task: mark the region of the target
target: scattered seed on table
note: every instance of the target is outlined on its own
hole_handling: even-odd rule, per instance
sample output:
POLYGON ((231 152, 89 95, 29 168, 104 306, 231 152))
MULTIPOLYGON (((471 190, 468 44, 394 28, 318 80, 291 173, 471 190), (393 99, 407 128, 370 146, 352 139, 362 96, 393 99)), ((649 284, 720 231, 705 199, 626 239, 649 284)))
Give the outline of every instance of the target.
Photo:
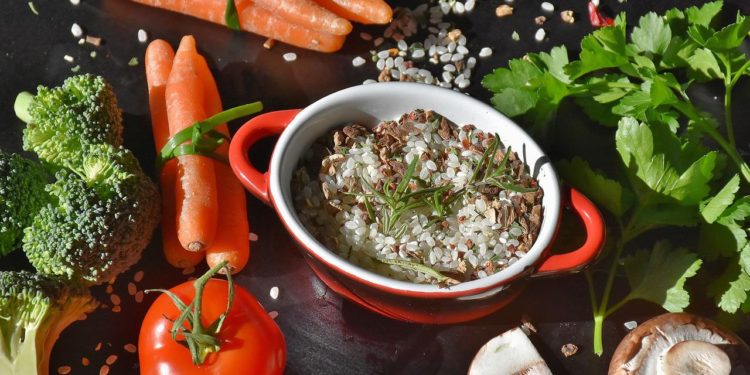
POLYGON ((296 53, 293 53, 289 52, 291 53, 286 53, 283 55, 283 59, 287 62, 292 62, 296 60, 297 58, 297 57, 296 53))
POLYGON ((95 51, 91 51, 90 54, 90 56, 92 59, 97 57, 97 52, 95 51))
POLYGON ((572 10, 565 10, 560 13, 560 14, 562 21, 566 23, 571 24, 575 22, 575 18, 574 13, 572 10))
POLYGON ((379 37, 375 39, 373 43, 375 47, 379 47, 384 41, 384 39, 383 37, 379 37))
POLYGON ((71 27, 71 32, 74 37, 79 38, 83 35, 83 31, 81 27, 81 26, 76 23, 73 23, 71 27))
POLYGON ((136 282, 140 282, 143 278, 144 274, 144 270, 143 272, 142 270, 135 273, 133 279, 136 282))
POLYGON ((128 62, 128 66, 134 67, 139 65, 139 61, 137 57, 132 57, 128 62))
POLYGON ((113 354, 109 356, 108 356, 105 361, 106 364, 111 365, 115 363, 117 361, 118 357, 118 356, 113 354))
POLYGON ((101 349, 102 345, 102 343, 101 342, 97 343, 97 344, 95 348, 95 351, 99 351, 101 349))
POLYGON ((91 36, 87 35, 85 38, 86 43, 88 43, 95 46, 100 46, 102 42, 102 38, 98 37, 91 36))
POLYGON ((80 4, 80 0, 70 0, 70 3, 73 5, 78 5, 80 4))
POLYGON ((360 56, 356 56, 352 61, 352 65, 355 67, 359 67, 365 64, 366 62, 366 60, 360 56))
POLYGON ((254 242, 258 241, 258 235, 256 233, 250 232, 249 235, 249 241, 254 242))
POLYGON ((520 37, 517 31, 514 30, 512 34, 511 35, 511 39, 516 42, 520 40, 520 37))
POLYGON ((109 366, 105 364, 106 365, 102 365, 101 369, 100 367, 99 375, 105 375, 109 374, 109 366))
POLYGON ((115 305, 114 307, 113 305, 112 312, 117 313, 121 312, 122 310, 121 306, 119 305, 115 305))
POLYGON ((121 302, 121 300, 119 296, 115 294, 111 294, 110 297, 110 299, 113 305, 119 305, 121 302))
POLYGON ((83 45, 85 43, 85 39, 84 38, 80 38, 78 41, 79 46, 80 45, 83 45))
POLYGON ((137 351, 137 347, 133 344, 129 343, 129 344, 124 345, 124 349, 125 351, 130 353, 134 353, 137 351))
POLYGON ((539 28, 536 32, 534 37, 536 41, 538 41, 540 42, 544 40, 546 36, 546 32, 543 28, 539 28))
POLYGON ((269 49, 270 50, 275 44, 275 40, 270 38, 269 38, 264 41, 263 46, 265 49, 269 49))
POLYGON ((475 0, 466 0, 464 4, 465 11, 469 12, 473 10, 475 6, 475 0))
POLYGON ((105 290, 107 294, 111 294, 113 291, 113 286, 110 284, 108 284, 105 290))
POLYGON ((188 268, 184 268, 181 273, 183 274, 181 275, 189 275, 195 272, 195 268, 193 267, 186 267, 188 268))
POLYGON ((279 288, 276 286, 275 286, 271 288, 269 292, 270 297, 275 300, 278 299, 279 295, 279 288))
POLYGON ((492 49, 488 47, 484 47, 480 50, 479 55, 479 57, 488 57, 492 55, 492 49))
POLYGON ((82 357, 81 362, 84 367, 88 366, 90 364, 90 360, 86 357, 82 357))
POLYGON ((132 296, 134 296, 137 292, 137 287, 133 282, 129 282, 131 283, 128 283, 128 294, 132 296))
POLYGON ((546 12, 553 12, 555 8, 554 5, 548 2, 543 2, 541 5, 541 9, 546 12))
POLYGON ((569 357, 574 355, 578 352, 578 348, 575 344, 571 343, 567 343, 562 346, 561 349, 562 354, 566 357, 569 357))
POLYGON ((137 37, 139 42, 141 43, 145 43, 148 39, 148 35, 146 31, 143 29, 139 29, 137 33, 137 37))
POLYGON ((80 69, 80 65, 77 65, 75 66, 70 69, 72 71, 70 72, 77 73, 80 69))
POLYGON ((74 58, 72 56, 68 55, 64 55, 63 58, 66 62, 72 63, 74 60, 74 58))
POLYGON ((373 38, 371 34, 364 32, 362 32, 358 35, 360 35, 360 38, 366 41, 371 41, 373 38))
POLYGON ((141 303, 143 301, 144 295, 143 291, 138 291, 135 296, 135 299, 137 303, 141 303))
POLYGON ((59 368, 58 366, 57 372, 58 374, 63 375, 70 374, 70 373, 72 370, 73 369, 69 366, 60 366, 59 368))
POLYGON ((501 17, 500 18, 512 15, 514 10, 514 8, 513 7, 506 4, 503 4, 497 7, 495 12, 497 17, 501 17))
POLYGON ((633 321, 628 321, 623 324, 626 329, 628 330, 632 330, 636 328, 637 326, 637 322, 633 321))
POLYGON ((543 25, 546 21, 547 20, 545 16, 539 16, 534 18, 534 23, 537 25, 543 25))

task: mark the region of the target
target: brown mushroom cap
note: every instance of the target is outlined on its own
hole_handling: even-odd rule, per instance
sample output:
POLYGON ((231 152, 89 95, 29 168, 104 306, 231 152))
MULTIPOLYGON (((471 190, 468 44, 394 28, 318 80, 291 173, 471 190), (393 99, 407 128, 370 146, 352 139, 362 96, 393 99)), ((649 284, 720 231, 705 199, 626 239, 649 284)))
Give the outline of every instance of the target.
POLYGON ((721 349, 715 345, 703 341, 691 340, 680 342, 672 346, 663 356, 663 366, 662 370, 665 375, 679 375, 683 374, 706 375, 729 375, 731 371, 731 363, 728 355, 721 349))
MULTIPOLYGON (((720 350, 716 345, 723 346, 746 346, 738 336, 731 332, 722 328, 712 321, 701 317, 685 313, 668 313, 656 317, 645 322, 626 335, 617 347, 610 363, 608 375, 628 375, 640 373, 639 369, 642 364, 658 360, 663 351, 668 350, 676 344, 686 341, 702 341, 710 344, 720 350), (653 349, 658 349, 659 353, 652 353, 647 349, 653 349)), ((726 355, 718 360, 728 359, 726 355)))

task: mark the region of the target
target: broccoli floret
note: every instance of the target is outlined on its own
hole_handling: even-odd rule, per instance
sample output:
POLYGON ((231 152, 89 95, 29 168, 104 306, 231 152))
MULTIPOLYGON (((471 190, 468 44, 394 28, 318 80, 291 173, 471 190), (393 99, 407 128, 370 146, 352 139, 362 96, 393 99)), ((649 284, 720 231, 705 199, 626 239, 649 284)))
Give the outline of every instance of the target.
POLYGON ((46 187, 54 202, 41 209, 26 232, 23 241, 23 249, 32 265, 41 273, 62 276, 92 284, 98 284, 110 280, 127 269, 138 261, 159 221, 160 202, 158 192, 152 181, 144 174, 132 153, 126 149, 105 144, 84 145, 75 169, 62 169, 56 173, 56 181, 46 187))
POLYGON ((0 256, 5 255, 19 247, 23 234, 24 228, 30 225, 35 214, 49 201, 49 197, 45 190, 45 185, 48 181, 46 173, 40 164, 24 158, 18 154, 6 153, 0 150, 0 214, 0 256))
POLYGON ((41 160, 55 166, 68 166, 70 157, 81 150, 83 143, 106 143, 116 146, 121 146, 123 132, 122 115, 112 88, 102 77, 86 74, 67 78, 62 86, 51 88, 39 86, 36 96, 26 93, 21 93, 16 100, 15 107, 17 116, 28 124, 24 131, 23 144, 24 150, 36 152, 41 160))
POLYGON ((97 304, 87 289, 64 281, 25 271, 0 271, 0 353, 0 373, 10 375, 49 374, 49 358, 53 347, 61 332, 72 323, 93 310, 97 304))

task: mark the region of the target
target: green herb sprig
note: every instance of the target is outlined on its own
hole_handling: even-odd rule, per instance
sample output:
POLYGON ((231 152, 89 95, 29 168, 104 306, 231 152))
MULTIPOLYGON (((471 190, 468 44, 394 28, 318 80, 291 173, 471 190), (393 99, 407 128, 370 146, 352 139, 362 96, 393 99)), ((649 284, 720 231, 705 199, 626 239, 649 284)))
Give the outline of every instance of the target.
POLYGON ((720 0, 698 7, 668 10, 664 15, 649 13, 639 19, 638 24, 628 34, 624 13, 618 16, 613 27, 600 28, 582 39, 579 59, 570 61, 565 46, 555 47, 550 52, 531 53, 484 77, 482 84, 494 94, 493 105, 507 115, 522 118, 541 140, 549 139, 554 131, 572 132, 572 124, 555 120, 559 107, 566 99, 574 101, 589 118, 612 130, 615 147, 608 156, 621 160, 621 164, 606 175, 581 158, 558 161, 558 169, 567 180, 613 214, 613 236, 609 236, 610 261, 603 290, 597 293, 596 281, 591 272, 587 272, 594 320, 594 353, 602 354, 602 324, 607 317, 633 299, 643 299, 659 304, 669 311, 680 311, 688 306, 690 295, 683 285, 702 265, 700 258, 716 263, 726 270, 720 277, 714 277, 707 290, 725 312, 750 311, 750 243, 747 238, 750 218, 750 195, 750 169, 737 148, 732 118, 733 90, 741 78, 749 74, 750 60, 741 48, 750 31, 750 18, 737 13, 734 23, 721 27, 711 26, 723 7, 720 0), (644 233, 660 228, 699 226, 697 249, 674 248, 666 242, 656 243, 652 249, 633 252, 629 245, 644 233), (708 81, 721 81, 724 86, 724 130, 720 129, 718 120, 700 109, 690 96, 690 88, 708 81), (631 286, 630 292, 618 302, 610 304, 612 288, 619 271, 623 271, 631 286), (727 157, 734 170, 726 174, 723 167, 727 157))

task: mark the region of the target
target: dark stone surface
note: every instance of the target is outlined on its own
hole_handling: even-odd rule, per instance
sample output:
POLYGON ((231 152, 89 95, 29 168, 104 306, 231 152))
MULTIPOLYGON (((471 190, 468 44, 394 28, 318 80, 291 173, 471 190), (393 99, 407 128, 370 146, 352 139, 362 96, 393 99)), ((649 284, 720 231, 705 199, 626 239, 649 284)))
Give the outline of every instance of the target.
MULTIPOLYGON (((357 37, 361 30, 377 35, 383 28, 357 26, 342 52, 328 55, 301 50, 279 44, 270 51, 261 48, 264 38, 230 31, 219 26, 121 0, 83 0, 77 7, 64 0, 34 0, 39 16, 31 13, 26 1, 8 1, 0 11, 0 146, 6 151, 21 151, 21 123, 14 117, 12 107, 16 92, 34 89, 37 84, 56 85, 69 75, 71 66, 81 65, 81 71, 101 74, 113 84, 125 113, 125 145, 133 150, 153 176, 154 149, 150 128, 144 66, 127 66, 132 56, 142 61, 145 45, 137 42, 137 29, 144 28, 151 38, 164 38, 175 46, 183 34, 194 34, 216 77, 226 107, 261 99, 268 110, 302 107, 330 93, 376 76, 375 67, 352 68, 351 59, 358 54, 367 57, 371 45, 357 37), (79 46, 69 31, 73 22, 79 23, 87 34, 103 37, 102 47, 79 46), (295 63, 285 63, 280 55, 290 51, 298 53, 295 63), (74 65, 63 61, 65 53, 75 57, 74 65), (94 49, 99 55, 93 60, 88 53, 94 49)), ((272 210, 252 197, 248 199, 251 230, 260 236, 253 245, 250 265, 236 278, 240 284, 256 295, 268 311, 279 311, 277 321, 285 335, 288 347, 287 374, 464 374, 476 350, 488 339, 518 324, 525 313, 540 331, 532 339, 556 374, 605 374, 610 354, 625 333, 622 323, 631 320, 642 321, 662 311, 652 304, 633 302, 610 318, 604 326, 606 355, 597 358, 591 351, 592 321, 587 288, 583 276, 573 275, 550 280, 533 280, 520 298, 505 309, 489 317, 469 323, 446 326, 417 325, 398 322, 377 316, 341 299, 325 288, 311 273, 272 210), (569 342, 577 344, 581 349, 574 357, 564 358, 559 347, 569 342), (279 300, 271 300, 267 291, 276 284, 281 289, 279 300)), ((159 239, 155 238, 139 264, 118 279, 113 290, 122 297, 122 313, 100 310, 65 331, 54 350, 51 362, 52 374, 59 365, 72 365, 74 374, 95 374, 110 353, 120 356, 109 374, 132 374, 138 372, 137 356, 123 351, 123 345, 137 342, 140 321, 153 297, 149 296, 139 305, 126 292, 135 270, 145 270, 145 276, 138 289, 169 287, 188 278, 164 262, 159 239), (81 356, 92 360, 88 367, 81 366, 81 356), (103 349, 94 351, 100 341, 103 349)), ((495 51, 490 59, 481 59, 473 78, 472 95, 486 101, 490 95, 478 84, 479 78, 508 59, 563 43, 576 53, 581 37, 591 31, 584 1, 555 0, 556 10, 545 25, 549 38, 540 44, 533 40, 535 16, 542 14, 538 1, 516 0, 514 16, 498 20, 493 13, 500 0, 481 1, 471 15, 455 19, 469 37, 472 51, 488 45, 495 51), (572 25, 562 23, 556 12, 566 9, 575 10, 578 21, 572 25), (513 29, 521 35, 520 43, 510 40, 513 29)), ((649 10, 662 11, 673 6, 687 6, 697 1, 629 1, 623 4, 610 0, 601 0, 610 14, 624 9, 630 22, 649 10)), ((596 154, 609 143, 576 145, 576 134, 547 147, 552 157, 581 153, 596 154)), ((740 84, 736 97, 739 119, 747 118, 747 84, 740 84)), ((569 249, 580 239, 580 230, 574 222, 562 230, 569 249)), ((22 254, 18 253, 2 260, 3 269, 29 267, 22 254)), ((253 159, 263 161, 273 145, 269 141, 253 150, 253 159)), ((741 0, 728 1, 727 8, 750 12, 750 4, 741 0)), ((698 301, 693 310, 711 316, 710 301, 698 301)), ((709 110, 713 104, 713 90, 699 92, 709 110)), ((748 143, 750 127, 738 125, 739 138, 748 143)), ((103 302, 110 304, 103 286, 94 291, 103 302)), ((653 237, 679 237, 680 233, 660 232, 653 237)), ((624 281, 619 280, 614 295, 624 291, 624 281)), ((748 340, 748 330, 739 332, 748 340)))

